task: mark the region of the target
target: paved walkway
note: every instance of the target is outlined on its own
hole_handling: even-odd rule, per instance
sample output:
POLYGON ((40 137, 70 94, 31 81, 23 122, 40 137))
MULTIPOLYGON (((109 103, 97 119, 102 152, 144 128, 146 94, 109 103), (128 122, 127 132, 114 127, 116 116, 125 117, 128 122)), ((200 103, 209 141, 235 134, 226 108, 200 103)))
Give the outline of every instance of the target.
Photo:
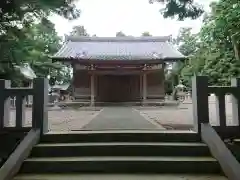
POLYGON ((136 130, 142 129, 140 130, 147 129, 158 129, 162 127, 160 127, 155 125, 147 120, 142 116, 139 113, 139 112, 134 109, 130 107, 107 107, 105 108, 104 108, 100 114, 99 114, 89 122, 89 123, 82 127, 82 130, 92 130, 121 129, 121 130, 128 129, 138 129, 136 130))

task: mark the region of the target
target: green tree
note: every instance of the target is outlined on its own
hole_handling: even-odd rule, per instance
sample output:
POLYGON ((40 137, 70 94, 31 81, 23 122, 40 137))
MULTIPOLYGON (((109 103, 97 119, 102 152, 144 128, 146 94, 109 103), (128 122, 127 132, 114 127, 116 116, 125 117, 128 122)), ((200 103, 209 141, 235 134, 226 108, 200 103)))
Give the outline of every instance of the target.
POLYGON ((126 35, 121 31, 120 31, 116 33, 116 37, 125 37, 126 35))
POLYGON ((165 18, 170 17, 176 17, 180 20, 182 20, 186 18, 190 18, 195 19, 199 17, 204 11, 202 6, 196 3, 195 4, 193 0, 149 0, 149 3, 152 4, 155 2, 159 2, 165 5, 165 6, 162 10, 161 8, 161 12, 165 18))
POLYGON ((205 15, 202 28, 200 32, 196 35, 190 33, 189 31, 184 33, 181 32, 182 36, 178 37, 178 45, 179 49, 184 55, 188 55, 189 59, 179 73, 184 80, 189 81, 184 74, 190 74, 205 75, 209 76, 211 84, 220 85, 229 85, 231 77, 235 77, 240 75, 239 47, 240 33, 240 25, 238 19, 240 16, 240 2, 236 1, 226 0, 221 0, 211 4, 211 12, 205 15))
POLYGON ((142 33, 142 36, 153 36, 147 31, 146 31, 142 33))
MULTIPOLYGON (((52 63, 51 56, 59 50, 60 44, 61 39, 58 37, 53 24, 49 21, 43 18, 42 21, 36 24, 32 24, 28 26, 21 29, 22 33, 24 33, 24 38, 19 38, 17 44, 18 45, 16 53, 19 57, 16 57, 18 61, 16 63, 12 63, 12 66, 16 65, 20 65, 24 63, 28 63, 33 69, 38 77, 46 77, 49 75, 56 78, 56 80, 61 81, 66 81, 67 76, 62 73, 65 72, 65 67, 59 63, 52 63)), ((4 70, 0 73, 5 79, 7 74, 8 75, 7 79, 11 79, 17 85, 23 78, 19 73, 14 70, 16 70, 13 66, 12 69, 1 69, 4 70)))
POLYGON ((87 32, 87 30, 83 27, 85 26, 80 26, 82 25, 78 26, 74 26, 72 32, 70 33, 71 35, 80 36, 90 36, 87 32))
MULTIPOLYGON (((178 50, 184 55, 187 57, 191 58, 192 55, 195 54, 198 49, 198 36, 197 34, 193 34, 191 33, 192 29, 190 28, 181 28, 179 31, 178 36, 171 41, 173 41, 172 43, 178 46, 178 50)), ((185 85, 190 86, 191 82, 191 77, 195 74, 193 66, 189 66, 189 62, 188 60, 184 62, 181 61, 175 62, 171 71, 170 75, 167 76, 169 81, 170 81, 174 84, 172 85, 175 86, 179 83, 179 80, 182 80, 185 85)))
MULTIPOLYGON (((33 25, 37 22, 43 23, 48 22, 47 17, 52 13, 56 13, 65 17, 69 19, 73 19, 79 17, 80 11, 73 5, 74 0, 53 0, 49 1, 43 0, 34 1, 30 0, 1 0, 0 3, 0 78, 8 79, 12 79, 15 75, 14 64, 18 65, 25 61, 28 55, 30 59, 29 53, 34 53, 33 48, 30 48, 30 42, 27 40, 31 34, 29 31, 34 29, 33 25)), ((44 54, 47 52, 41 52, 44 54)))

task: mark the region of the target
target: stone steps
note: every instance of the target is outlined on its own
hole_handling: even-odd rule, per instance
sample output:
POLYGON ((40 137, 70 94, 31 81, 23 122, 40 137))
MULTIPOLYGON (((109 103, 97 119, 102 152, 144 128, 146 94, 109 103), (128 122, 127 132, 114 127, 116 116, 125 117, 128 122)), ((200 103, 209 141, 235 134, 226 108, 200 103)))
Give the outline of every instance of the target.
POLYGON ((24 162, 21 168, 20 173, 50 173, 90 173, 172 173, 170 174, 179 173, 206 174, 217 174, 221 173, 221 169, 218 163, 214 158, 208 157, 141 157, 111 157, 106 156, 102 157, 59 157, 29 158, 24 162))
POLYGON ((41 138, 41 143, 77 143, 82 142, 80 143, 87 142, 200 142, 200 138, 197 133, 189 131, 170 131, 148 130, 100 130, 98 131, 81 131, 69 133, 70 132, 64 133, 65 132, 57 133, 49 133, 45 135, 41 138))
POLYGON ((135 175, 125 174, 64 174, 66 175, 60 174, 62 175, 56 174, 30 174, 21 175, 17 176, 14 180, 81 180, 131 180, 147 180, 145 179, 152 180, 227 180, 227 178, 223 176, 217 175, 204 175, 178 174, 173 175, 171 174, 160 174, 162 175, 156 174, 151 174, 145 175, 143 174, 139 175, 133 174, 135 175))
MULTIPOLYGON (((140 174, 142 175, 147 174, 147 176, 160 175, 163 177, 167 174, 171 174, 173 180, 188 174, 194 174, 194 177, 205 177, 202 175, 208 175, 212 178, 216 174, 219 178, 222 174, 222 170, 217 160, 212 157, 207 146, 199 141, 199 136, 195 133, 191 132, 147 131, 82 131, 82 132, 66 134, 47 134, 42 137, 40 143, 34 147, 29 157, 24 162, 15 180, 26 179, 30 179, 34 180, 36 176, 45 180, 54 178, 55 174, 62 174, 62 178, 68 174, 73 174, 73 179, 90 173, 96 178, 95 174, 108 175, 114 175, 110 177, 116 179, 119 174, 128 174, 135 175, 140 174)), ((129 175, 126 179, 131 178, 129 175)))
POLYGON ((205 156, 211 156, 208 148, 205 144, 201 143, 157 143, 159 142, 151 143, 138 143, 132 142, 134 143, 118 142, 119 143, 113 142, 106 143, 70 143, 48 144, 40 144, 34 147, 32 151, 31 157, 63 157, 70 156, 68 157, 77 156, 81 157, 86 156, 160 156, 158 155, 165 156, 198 156, 196 157, 205 156))

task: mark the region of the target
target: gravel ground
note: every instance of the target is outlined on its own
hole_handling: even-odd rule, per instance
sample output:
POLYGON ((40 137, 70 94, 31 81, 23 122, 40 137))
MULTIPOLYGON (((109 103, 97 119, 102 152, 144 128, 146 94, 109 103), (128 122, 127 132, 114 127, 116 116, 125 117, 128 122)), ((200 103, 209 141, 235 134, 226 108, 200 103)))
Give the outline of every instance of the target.
MULTIPOLYGON (((57 110, 52 110, 48 112, 48 116, 49 126, 50 131, 64 131, 79 130, 85 125, 89 123, 100 111, 98 110, 71 110, 69 109, 65 110, 55 109, 57 110)), ((32 117, 32 113, 31 109, 27 109, 25 115, 25 119, 24 126, 31 126, 32 117)), ((11 119, 9 127, 10 126, 14 126, 15 124, 15 110, 11 111, 11 119)))
MULTIPOLYGON (((188 99, 187 101, 181 104, 177 107, 172 106, 170 107, 132 107, 146 119, 154 124, 159 124, 168 129, 191 129, 194 123, 193 114, 193 109, 192 105, 191 100, 188 99)), ((79 130, 84 127, 89 127, 87 126, 95 118, 104 109, 100 108, 91 108, 69 109, 58 109, 60 108, 52 109, 48 112, 49 122, 49 129, 52 131, 64 131, 79 130)), ((212 125, 218 125, 216 111, 216 106, 214 98, 209 98, 209 113, 210 121, 212 125)), ((227 100, 226 107, 227 125, 234 125, 232 118, 232 114, 231 101, 227 100)), ((31 126, 32 114, 31 109, 27 109, 26 112, 24 126, 31 126)), ((15 125, 15 112, 16 111, 12 110, 11 115, 10 127, 15 125)), ((114 115, 121 114, 125 117, 128 113, 118 112, 115 106, 115 111, 109 114, 114 114, 110 117, 114 118, 114 115)), ((115 125, 107 126, 110 127, 115 127, 115 125)), ((113 120, 112 123, 117 122, 116 120, 113 120)), ((103 127, 98 128, 102 130, 105 126, 103 127)), ((122 109, 119 107, 119 111, 122 109)), ((97 127, 93 128, 97 130, 97 127)))
MULTIPOLYGON (((194 122, 193 115, 193 107, 191 101, 187 102, 185 102, 181 104, 177 107, 172 108, 166 107, 157 107, 150 109, 141 109, 139 110, 141 115, 148 119, 158 123, 166 127, 177 129, 187 129, 193 127, 194 122)), ((210 100, 209 103, 209 113, 210 123, 213 125, 219 125, 219 122, 217 121, 216 104, 214 101, 210 100)), ((234 125, 234 123, 232 117, 232 105, 230 101, 226 101, 226 113, 227 125, 234 125)))

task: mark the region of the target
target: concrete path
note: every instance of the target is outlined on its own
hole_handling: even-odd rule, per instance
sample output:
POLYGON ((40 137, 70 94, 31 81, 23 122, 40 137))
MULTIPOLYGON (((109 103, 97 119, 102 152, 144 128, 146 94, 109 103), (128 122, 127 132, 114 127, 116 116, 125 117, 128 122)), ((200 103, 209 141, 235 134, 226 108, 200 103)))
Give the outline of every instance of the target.
POLYGON ((147 129, 158 129, 162 127, 160 127, 155 125, 147 120, 142 116, 139 113, 139 112, 130 107, 108 107, 104 108, 100 114, 99 114, 89 122, 89 123, 82 127, 82 130, 95 130, 116 129, 122 130, 127 129, 136 129, 134 130, 142 129, 140 130, 147 129))

